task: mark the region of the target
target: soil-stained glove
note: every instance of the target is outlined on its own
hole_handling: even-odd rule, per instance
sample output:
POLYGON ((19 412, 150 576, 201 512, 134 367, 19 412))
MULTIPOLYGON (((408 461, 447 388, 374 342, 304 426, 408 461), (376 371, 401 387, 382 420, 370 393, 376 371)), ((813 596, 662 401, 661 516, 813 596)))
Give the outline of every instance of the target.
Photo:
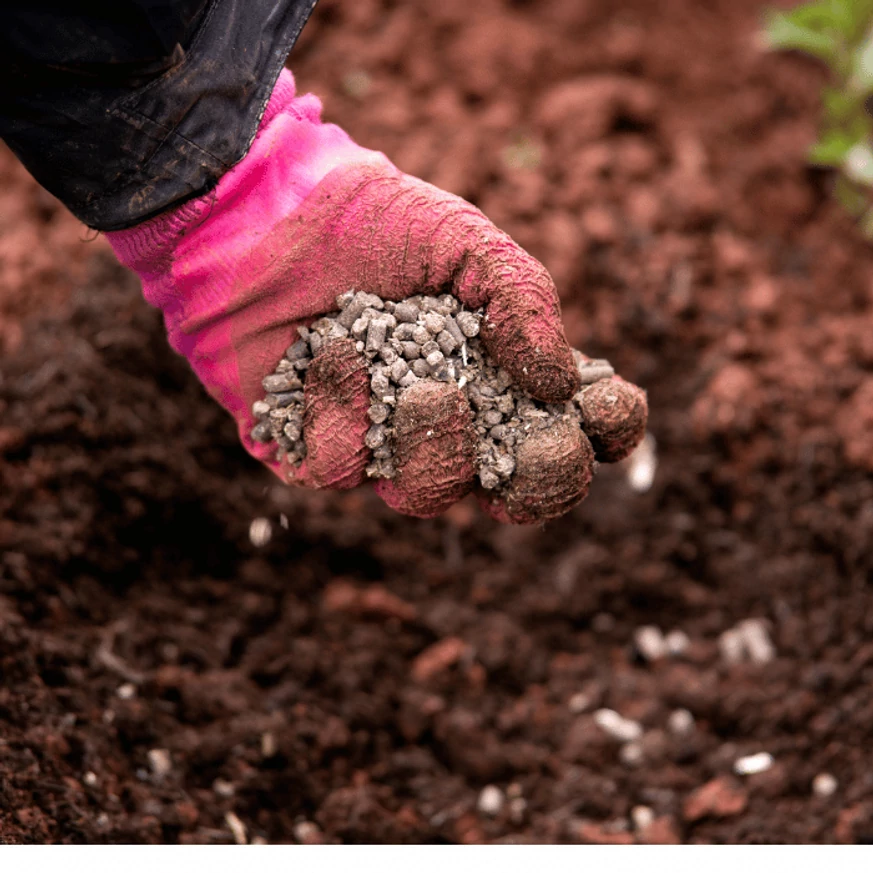
MULTIPOLYGON (((309 367, 305 388, 304 432, 309 454, 298 469, 282 468, 271 448, 251 440, 253 402, 263 397, 262 381, 296 337, 295 328, 336 309, 336 296, 352 288, 396 301, 415 294, 453 293, 467 308, 487 307, 481 336, 492 357, 536 400, 567 401, 579 388, 579 377, 561 325, 557 294, 545 269, 469 203, 400 172, 381 154, 360 148, 338 127, 320 122, 321 103, 311 95, 296 97, 293 77, 286 71, 280 77, 248 155, 223 176, 214 192, 131 229, 106 234, 120 260, 140 275, 146 300, 163 311, 171 345, 187 358, 210 394, 235 417, 244 447, 287 481, 320 488, 351 488, 363 483, 370 453, 364 444, 370 399, 367 363, 349 339, 330 343, 309 367)), ((474 488, 476 438, 466 400, 454 384, 430 385, 397 423, 397 454, 406 458, 403 473, 375 485, 383 499, 399 511, 420 516, 436 515, 474 488)), ((504 520, 528 522, 562 513, 585 495, 591 470, 573 436, 550 450, 545 461, 518 478, 525 488, 510 508, 488 497, 489 512, 504 520)))

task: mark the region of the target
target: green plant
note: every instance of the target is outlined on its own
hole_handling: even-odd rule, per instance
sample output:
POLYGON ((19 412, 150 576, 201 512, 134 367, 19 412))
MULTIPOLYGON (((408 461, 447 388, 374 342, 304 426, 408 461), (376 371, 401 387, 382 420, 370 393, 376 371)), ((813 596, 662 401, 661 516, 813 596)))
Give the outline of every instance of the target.
POLYGON ((812 164, 836 168, 835 194, 843 206, 859 219, 866 234, 873 237, 873 120, 864 106, 873 95, 873 0, 815 0, 787 12, 770 11, 765 18, 764 38, 769 48, 804 52, 823 61, 831 71, 831 81, 822 93, 823 111, 819 140, 810 148, 809 159, 812 164))

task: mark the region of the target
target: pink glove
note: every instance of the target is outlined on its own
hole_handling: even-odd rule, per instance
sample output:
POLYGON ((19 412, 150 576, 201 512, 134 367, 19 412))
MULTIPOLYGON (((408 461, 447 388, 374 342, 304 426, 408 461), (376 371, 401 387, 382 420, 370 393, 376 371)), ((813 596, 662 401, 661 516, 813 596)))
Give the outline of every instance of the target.
MULTIPOLYGON (((252 441, 252 403, 263 397, 262 381, 296 337, 295 327, 336 309, 336 296, 354 287, 395 301, 414 294, 450 291, 471 309, 488 305, 481 335, 490 353, 535 399, 567 401, 579 387, 578 373, 563 333, 555 288, 545 269, 468 203, 398 171, 382 154, 359 147, 338 127, 320 122, 321 103, 311 94, 296 98, 293 77, 286 70, 280 77, 248 155, 224 175, 213 192, 132 229, 106 234, 120 260, 141 275, 145 299, 163 311, 171 345, 188 359, 209 393, 235 417, 244 447, 286 480, 314 487, 351 488, 363 483, 370 452, 364 447, 370 393, 366 363, 350 341, 338 341, 317 357, 307 375, 304 429, 309 455, 297 470, 281 468, 270 447, 252 441)), ((415 392, 397 418, 397 456, 406 460, 396 479, 377 483, 380 495, 397 510, 420 516, 436 515, 472 489, 475 475, 475 438, 466 401, 454 385, 439 385, 415 392)), ((523 487, 510 507, 489 499, 491 513, 506 520, 532 521, 564 512, 586 493, 591 465, 577 434, 553 445, 547 470, 518 470, 523 487)))

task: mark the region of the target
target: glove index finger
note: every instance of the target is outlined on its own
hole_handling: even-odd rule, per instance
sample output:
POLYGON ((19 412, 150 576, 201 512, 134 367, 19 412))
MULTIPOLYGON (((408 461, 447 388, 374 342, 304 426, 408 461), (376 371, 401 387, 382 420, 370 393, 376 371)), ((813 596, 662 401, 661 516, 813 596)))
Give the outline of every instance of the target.
POLYGON ((543 265, 506 237, 502 241, 486 246, 471 256, 457 284, 456 295, 463 301, 485 298, 485 315, 481 329, 481 336, 490 354, 513 378, 517 385, 535 399, 545 402, 565 402, 578 391, 581 384, 571 349, 564 334, 558 297, 553 281, 543 265))

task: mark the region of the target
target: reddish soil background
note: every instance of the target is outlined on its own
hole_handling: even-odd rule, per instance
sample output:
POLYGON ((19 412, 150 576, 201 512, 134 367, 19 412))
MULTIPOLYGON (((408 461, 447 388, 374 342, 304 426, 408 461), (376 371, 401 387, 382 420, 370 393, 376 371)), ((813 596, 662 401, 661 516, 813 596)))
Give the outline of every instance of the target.
POLYGON ((10 842, 489 842, 869 842, 873 837, 873 598, 869 581, 873 567, 873 251, 829 197, 830 178, 803 163, 815 129, 822 70, 804 58, 766 55, 755 44, 761 5, 749 0, 632 0, 618 5, 584 0, 322 1, 291 61, 301 86, 325 97, 328 116, 408 170, 473 200, 554 271, 571 340, 589 354, 606 356, 648 391, 660 461, 652 490, 634 494, 622 470, 602 470, 585 504, 547 528, 499 528, 466 502, 434 522, 394 516, 369 493, 309 494, 280 487, 238 448, 231 424, 168 348, 157 316, 139 298, 137 284, 3 152, 0 165, 0 839, 10 842), (746 618, 766 619, 777 656, 767 664, 729 664, 719 653, 718 636, 746 618), (634 630, 646 624, 684 631, 692 641, 683 656, 648 663, 633 648, 634 630), (599 706, 640 721, 646 731, 631 757, 596 724, 599 706), (735 759, 761 750, 774 755, 774 767, 754 777, 733 774, 735 759), (256 516, 273 521, 272 542, 257 549, 247 533, 256 516), (683 736, 667 728, 676 708, 690 710, 696 728, 683 736), (487 784, 504 793, 495 815, 476 807, 487 784), (818 773, 833 774, 837 790, 822 797, 811 786, 818 773))

